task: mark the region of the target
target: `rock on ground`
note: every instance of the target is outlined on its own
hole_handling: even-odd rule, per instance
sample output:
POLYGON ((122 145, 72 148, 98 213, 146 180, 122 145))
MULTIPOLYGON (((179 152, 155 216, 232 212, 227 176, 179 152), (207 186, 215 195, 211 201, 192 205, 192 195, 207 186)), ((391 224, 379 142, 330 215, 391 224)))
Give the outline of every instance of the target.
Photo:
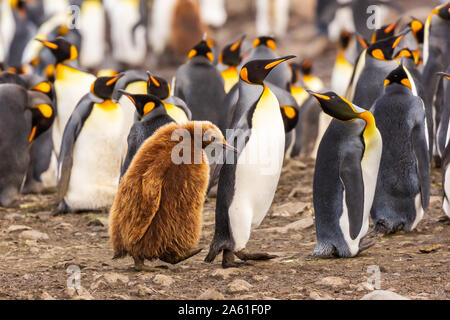
POLYGON ((212 288, 210 288, 201 294, 198 298, 200 300, 221 300, 225 299, 224 295, 212 288))
POLYGON ((367 294, 360 299, 363 300, 411 300, 398 294, 394 292, 385 290, 376 290, 372 292, 367 294))

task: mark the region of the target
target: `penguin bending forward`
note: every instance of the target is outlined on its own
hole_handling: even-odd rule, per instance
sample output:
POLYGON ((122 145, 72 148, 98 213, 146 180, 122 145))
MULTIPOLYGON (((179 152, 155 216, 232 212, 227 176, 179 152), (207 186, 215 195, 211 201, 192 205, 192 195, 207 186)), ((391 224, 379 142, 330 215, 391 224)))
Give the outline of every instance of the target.
POLYGON ((239 96, 234 117, 239 119, 232 127, 234 131, 229 141, 233 141, 238 152, 236 160, 234 153, 230 152, 225 155, 225 162, 220 171, 216 207, 215 232, 206 261, 211 263, 219 253, 223 251, 222 267, 238 266, 234 261, 234 255, 243 260, 264 260, 276 257, 266 253, 248 253, 245 248, 249 239, 252 228, 259 226, 267 213, 273 200, 280 176, 284 154, 285 132, 279 103, 274 93, 264 84, 264 80, 271 70, 281 63, 296 56, 288 56, 281 58, 262 60, 251 60, 244 65, 240 72, 240 79, 239 96))
POLYGON ((369 226, 369 218, 375 191, 382 150, 382 138, 376 126, 374 118, 370 111, 361 108, 332 92, 320 94, 309 91, 318 101, 324 112, 341 121, 333 120, 324 135, 319 147, 316 161, 313 186, 313 198, 317 239, 317 243, 312 255, 316 257, 352 257, 372 245, 360 240, 367 234, 369 226))
POLYGON ((129 133, 122 130, 123 112, 119 104, 111 101, 115 82, 122 76, 122 74, 112 77, 100 77, 92 84, 90 93, 86 94, 79 102, 65 127, 58 165, 58 196, 59 206, 53 214, 102 209, 111 205, 117 190, 119 180, 122 150, 116 146, 129 133))

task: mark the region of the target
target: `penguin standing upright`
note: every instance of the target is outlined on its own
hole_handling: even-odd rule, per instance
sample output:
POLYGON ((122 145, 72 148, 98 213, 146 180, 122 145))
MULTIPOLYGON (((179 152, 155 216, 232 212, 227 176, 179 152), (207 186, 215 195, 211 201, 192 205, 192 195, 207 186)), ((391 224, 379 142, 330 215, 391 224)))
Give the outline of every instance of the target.
POLYGON ((54 115, 54 111, 48 98, 44 95, 37 93, 29 92, 23 87, 16 84, 0 84, 0 99, 2 103, 0 110, 0 126, 2 129, 2 134, 0 138, 0 151, 2 155, 0 162, 0 206, 7 206, 11 205, 22 188, 25 180, 30 157, 29 154, 29 144, 33 142, 37 137, 51 126, 54 115))
POLYGON ((383 148, 376 190, 371 213, 375 228, 379 232, 388 233, 400 230, 409 231, 413 230, 421 219, 429 203, 430 189, 430 165, 429 160, 427 134, 425 127, 425 112, 421 98, 417 96, 414 81, 402 64, 388 75, 384 83, 385 87, 383 93, 375 102, 372 111, 383 140, 383 148))
POLYGON ((388 73, 397 67, 398 63, 392 59, 400 57, 402 50, 396 50, 402 40, 405 33, 411 30, 407 30, 400 34, 383 40, 378 41, 372 44, 361 53, 355 66, 353 74, 346 94, 346 98, 353 103, 364 108, 369 109, 380 94, 383 88, 383 82, 388 73))
POLYGON ((147 50, 147 42, 145 38, 145 27, 142 25, 138 25, 138 28, 134 28, 136 24, 140 22, 140 5, 139 1, 121 0, 104 0, 104 6, 109 18, 111 30, 111 37, 112 53, 114 60, 125 66, 141 66, 144 62, 147 50))
POLYGON ((58 197, 59 205, 54 214, 101 209, 111 205, 118 186, 122 153, 122 149, 117 147, 117 141, 122 141, 129 133, 122 130, 123 112, 119 104, 111 102, 115 82, 120 78, 120 74, 113 77, 100 77, 93 83, 90 91, 79 102, 71 116, 65 128, 58 165, 58 197))
POLYGON ((234 255, 238 256, 241 260, 264 260, 276 257, 267 253, 249 253, 245 250, 252 228, 259 226, 267 213, 273 200, 280 176, 284 154, 285 132, 279 102, 268 86, 264 84, 264 80, 273 68, 294 56, 288 56, 282 58, 263 60, 252 60, 245 64, 240 72, 239 100, 235 114, 241 115, 239 121, 231 128, 235 130, 231 138, 227 137, 229 142, 233 142, 238 151, 237 160, 234 153, 225 153, 225 163, 220 171, 217 196, 215 234, 205 261, 212 262, 219 253, 223 251, 222 267, 236 266, 234 255), (253 187, 258 184, 258 188, 253 187))
POLYGON ((171 95, 171 89, 169 83, 164 79, 155 75, 153 75, 149 72, 147 72, 148 76, 147 86, 147 90, 148 94, 153 95, 159 98, 165 108, 168 115, 174 120, 178 123, 183 123, 188 121, 192 119, 192 114, 190 110, 182 99, 178 97, 171 95))
POLYGON ((313 196, 317 241, 313 256, 322 257, 338 256, 343 257, 353 257, 369 245, 361 240, 367 233, 369 226, 369 219, 374 195, 382 150, 382 138, 376 126, 375 120, 371 112, 361 108, 332 92, 321 94, 311 92, 325 112, 340 121, 332 120, 319 146, 315 167, 313 189, 313 196))
POLYGON ((241 46, 245 36, 244 34, 239 40, 235 42, 224 47, 222 51, 219 56, 219 62, 218 67, 224 80, 225 92, 228 93, 232 88, 239 80, 239 75, 237 67, 238 67, 241 61, 241 46))
MULTIPOLYGON (((245 57, 241 63, 241 66, 245 65, 249 61, 257 59, 274 59, 278 56, 276 52, 277 47, 275 38, 266 36, 260 36, 254 40, 252 45, 252 49, 249 54, 245 57)), ((281 88, 290 91, 290 84, 292 77, 291 68, 286 64, 281 64, 274 69, 267 77, 266 81, 274 84, 281 88)))
POLYGON ((82 42, 81 43, 82 50, 80 52, 80 64, 83 68, 94 69, 98 67, 103 61, 105 54, 105 12, 101 0, 88 0, 81 3, 80 14, 80 21, 79 23, 82 42))
POLYGON ((347 56, 352 42, 355 42, 355 37, 349 32, 344 29, 341 33, 338 44, 338 51, 336 59, 334 65, 331 77, 331 87, 334 92, 341 96, 345 95, 348 86, 352 75, 355 61, 348 57, 347 56))
POLYGON ((174 95, 185 101, 192 113, 192 119, 197 120, 207 120, 218 125, 220 118, 220 109, 225 97, 224 82, 220 73, 213 64, 214 56, 211 49, 208 45, 206 40, 202 40, 188 54, 188 61, 177 69, 175 81, 174 95))
MULTIPOLYGON (((443 209, 446 215, 450 218, 450 164, 450 144, 448 143, 450 136, 449 124, 447 124, 447 134, 445 144, 445 146, 442 157, 442 173, 443 199, 443 209)), ((444 89, 445 93, 444 97, 443 116, 446 115, 448 120, 450 117, 450 73, 441 73, 440 75, 444 77, 445 82, 444 89)))
POLYGON ((428 128, 430 132, 430 156, 434 156, 438 159, 438 153, 437 146, 434 135, 439 124, 441 113, 438 106, 439 102, 438 97, 442 97, 442 79, 436 74, 439 72, 444 72, 450 64, 450 57, 448 53, 450 50, 450 41, 448 35, 450 32, 450 2, 448 2, 433 9, 433 10, 426 20, 424 28, 423 61, 424 64, 422 76, 422 81, 425 91, 425 96, 424 103, 429 110, 426 115, 432 117, 431 125, 428 128))
POLYGON ((78 52, 75 46, 63 38, 59 36, 56 40, 52 41, 39 40, 45 47, 49 48, 57 60, 55 70, 54 88, 56 97, 56 105, 57 113, 52 130, 52 135, 54 147, 57 156, 59 156, 63 135, 67 121, 80 100, 89 90, 96 77, 91 74, 78 69, 67 64, 68 62, 76 60, 78 56, 78 52))

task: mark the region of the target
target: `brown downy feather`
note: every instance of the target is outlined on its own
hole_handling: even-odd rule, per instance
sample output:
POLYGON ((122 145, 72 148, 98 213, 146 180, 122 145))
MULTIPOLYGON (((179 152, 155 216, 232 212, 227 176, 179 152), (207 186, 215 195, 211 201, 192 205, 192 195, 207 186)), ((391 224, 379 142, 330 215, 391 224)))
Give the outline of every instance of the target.
POLYGON ((196 1, 192 0, 178 0, 173 11, 172 30, 170 41, 170 46, 177 57, 184 60, 189 51, 193 47, 202 39, 203 35, 207 30, 201 20, 199 7, 196 1))
POLYGON ((205 154, 200 148, 194 149, 192 140, 191 151, 191 158, 193 163, 194 152, 201 153, 196 156, 203 161, 199 164, 174 164, 171 157, 173 147, 177 145, 179 141, 171 141, 171 135, 175 129, 187 129, 194 137, 194 123, 202 124, 202 134, 208 129, 219 130, 209 122, 190 122, 181 125, 174 123, 168 124, 157 130, 139 149, 122 179, 113 205, 110 212, 110 239, 114 252, 114 258, 122 257, 128 254, 136 258, 152 260, 158 258, 169 262, 175 258, 184 256, 196 245, 199 239, 201 230, 202 212, 209 176, 209 165, 205 154))

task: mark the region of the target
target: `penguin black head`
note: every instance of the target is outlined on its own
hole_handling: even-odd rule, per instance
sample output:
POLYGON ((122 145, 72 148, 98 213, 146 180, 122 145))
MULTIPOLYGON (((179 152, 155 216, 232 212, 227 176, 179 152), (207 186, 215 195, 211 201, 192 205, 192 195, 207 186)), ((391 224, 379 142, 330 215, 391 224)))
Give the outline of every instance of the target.
POLYGON ((368 111, 354 105, 343 97, 341 97, 334 92, 327 92, 322 94, 316 93, 310 90, 305 90, 310 94, 314 96, 318 101, 321 107, 325 113, 339 120, 344 121, 352 121, 358 118, 362 118, 362 114, 368 111))
POLYGON ((209 46, 212 45, 207 43, 212 41, 210 40, 201 40, 195 47, 189 51, 188 55, 188 59, 191 59, 198 56, 202 56, 206 58, 212 63, 214 60, 214 56, 212 52, 212 47, 209 46))
POLYGON ((391 24, 383 26, 379 29, 376 30, 373 34, 371 39, 371 43, 375 43, 375 42, 389 38, 393 36, 394 36, 395 30, 398 25, 400 21, 400 19, 395 22, 391 24))
POLYGON ((263 36, 256 38, 253 42, 253 48, 264 45, 273 50, 274 52, 276 49, 276 42, 275 38, 268 36, 263 36))
POLYGON ((146 115, 152 111, 157 108, 164 108, 164 104, 157 96, 150 94, 132 94, 127 92, 123 90, 119 90, 122 94, 126 96, 135 106, 140 118, 142 118, 146 115))
POLYGON ((29 136, 29 143, 36 139, 37 137, 48 129, 49 129, 53 122, 55 115, 55 113, 51 103, 39 103, 31 106, 30 109, 32 113, 32 128, 31 132, 29 136))
POLYGON ((312 63, 313 63, 312 59, 303 59, 300 64, 294 63, 291 64, 293 68, 299 71, 304 75, 310 75, 312 71, 312 63))
POLYGON ((411 21, 407 24, 411 29, 418 43, 423 43, 424 39, 424 24, 419 20, 413 17, 413 20, 411 21))
POLYGON ((241 50, 241 46, 245 38, 244 34, 239 40, 233 43, 226 46, 222 51, 219 56, 219 62, 229 66, 237 66, 240 64, 241 60, 241 56, 240 54, 241 50))
POLYGON ((248 83, 253 84, 257 84, 262 85, 264 80, 271 70, 279 64, 283 62, 296 57, 293 55, 283 57, 274 59, 253 60, 246 63, 242 68, 240 72, 240 79, 248 83))
POLYGON ((343 29, 340 33, 339 40, 338 42, 341 49, 346 50, 348 47, 350 43, 352 35, 352 33, 347 30, 343 29))
POLYGON ((31 90, 44 93, 45 94, 51 99, 53 99, 53 95, 52 86, 50 81, 42 81, 30 89, 31 90))
POLYGON ((37 39, 36 40, 41 42, 45 47, 49 48, 55 57, 57 61, 57 63, 61 63, 67 61, 72 61, 78 58, 78 52, 75 46, 60 36, 53 41, 49 41, 37 39))
POLYGON ((293 106, 281 105, 280 106, 280 110, 282 115, 285 131, 286 133, 289 132, 295 128, 297 124, 299 117, 299 112, 297 108, 293 106))
POLYGON ((394 50, 398 45, 403 38, 405 34, 411 30, 408 28, 407 30, 396 36, 391 37, 383 40, 378 41, 370 45, 367 49, 367 53, 372 57, 378 60, 386 61, 394 58, 393 56, 394 50))
POLYGON ((412 90, 412 86, 407 73, 402 63, 397 68, 390 72, 384 81, 384 87, 391 85, 395 83, 406 87, 412 90))
POLYGON ((107 100, 111 99, 112 97, 113 92, 115 83, 118 81, 123 74, 118 74, 118 75, 110 77, 102 77, 98 78, 92 83, 91 88, 91 92, 94 96, 102 99, 107 100))
POLYGON ((448 21, 449 19, 450 21, 450 1, 448 2, 443 4, 435 8, 432 12, 432 14, 436 14, 441 18, 448 21))
POLYGON ((395 55, 394 59, 404 58, 408 58, 413 60, 416 65, 418 65, 419 60, 420 56, 419 57, 420 51, 418 50, 411 51, 411 50, 407 48, 403 48, 395 55))
POLYGON ((161 77, 154 75, 147 71, 148 78, 147 85, 147 91, 148 93, 157 97, 162 100, 163 100, 169 97, 171 90, 170 85, 166 80, 161 77))

